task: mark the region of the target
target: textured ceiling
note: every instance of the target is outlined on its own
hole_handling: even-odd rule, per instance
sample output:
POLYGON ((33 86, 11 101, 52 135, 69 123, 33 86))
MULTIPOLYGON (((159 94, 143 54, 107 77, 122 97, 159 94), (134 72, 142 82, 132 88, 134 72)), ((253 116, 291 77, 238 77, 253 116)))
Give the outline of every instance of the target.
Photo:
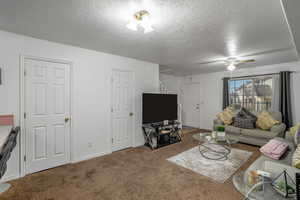
POLYGON ((226 69, 222 63, 204 64, 196 64, 204 62, 235 56, 239 57, 251 54, 251 58, 257 59, 256 63, 243 66, 247 67, 293 61, 298 59, 292 38, 282 10, 280 0, 175 0, 75 0, 0 0, 0 29, 34 37, 115 54, 152 62, 162 65, 162 69, 171 71, 175 74, 187 74, 220 71, 226 69), (147 9, 151 14, 154 24, 155 32, 143 35, 142 31, 134 32, 127 29, 126 24, 134 12, 141 9, 147 9))

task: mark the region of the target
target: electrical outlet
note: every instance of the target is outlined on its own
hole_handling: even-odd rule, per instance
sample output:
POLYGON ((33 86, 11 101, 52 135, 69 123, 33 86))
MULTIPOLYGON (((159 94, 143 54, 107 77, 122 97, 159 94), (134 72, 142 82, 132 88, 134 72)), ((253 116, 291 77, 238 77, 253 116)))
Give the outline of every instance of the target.
POLYGON ((88 142, 88 147, 91 148, 92 148, 93 144, 92 142, 88 142))

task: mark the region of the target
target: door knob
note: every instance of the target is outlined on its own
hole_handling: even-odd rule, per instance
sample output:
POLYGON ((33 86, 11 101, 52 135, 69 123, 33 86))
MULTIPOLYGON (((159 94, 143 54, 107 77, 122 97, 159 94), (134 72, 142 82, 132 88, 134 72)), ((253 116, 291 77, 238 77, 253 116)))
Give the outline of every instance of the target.
POLYGON ((131 111, 129 114, 129 116, 133 116, 134 115, 131 111))
POLYGON ((66 123, 71 119, 69 117, 65 117, 65 123, 66 123))

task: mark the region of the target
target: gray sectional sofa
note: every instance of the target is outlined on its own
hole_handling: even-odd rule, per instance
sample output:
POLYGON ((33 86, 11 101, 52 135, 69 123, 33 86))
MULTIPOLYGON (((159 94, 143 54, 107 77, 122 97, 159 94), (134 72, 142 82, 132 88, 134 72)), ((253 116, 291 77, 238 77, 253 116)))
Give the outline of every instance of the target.
MULTIPOLYGON (((272 127, 269 131, 265 131, 260 129, 244 129, 232 126, 233 125, 225 126, 225 131, 227 136, 233 138, 237 138, 240 142, 259 146, 263 146, 265 144, 271 139, 277 137, 284 137, 284 133, 286 128, 286 126, 282 121, 282 114, 279 112, 270 112, 270 113, 274 119, 279 121, 281 123, 272 127)), ((215 119, 213 123, 214 123, 214 129, 215 131, 217 127, 221 125, 224 125, 222 121, 218 119, 215 119)), ((255 115, 258 116, 259 113, 255 112, 251 112, 255 115)), ((236 113, 238 112, 237 110, 236 113)))

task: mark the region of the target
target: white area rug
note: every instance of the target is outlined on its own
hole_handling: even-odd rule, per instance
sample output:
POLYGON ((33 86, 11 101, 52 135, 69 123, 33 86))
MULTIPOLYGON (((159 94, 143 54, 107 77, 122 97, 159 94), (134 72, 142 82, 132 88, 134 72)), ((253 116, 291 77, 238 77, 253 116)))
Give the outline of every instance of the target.
POLYGON ((199 146, 193 148, 179 154, 175 156, 168 158, 167 160, 180 166, 184 167, 202 175, 206 176, 218 182, 223 183, 229 178, 249 159, 252 154, 252 152, 236 149, 232 148, 227 161, 220 161, 210 160, 202 157, 199 151, 199 146))

